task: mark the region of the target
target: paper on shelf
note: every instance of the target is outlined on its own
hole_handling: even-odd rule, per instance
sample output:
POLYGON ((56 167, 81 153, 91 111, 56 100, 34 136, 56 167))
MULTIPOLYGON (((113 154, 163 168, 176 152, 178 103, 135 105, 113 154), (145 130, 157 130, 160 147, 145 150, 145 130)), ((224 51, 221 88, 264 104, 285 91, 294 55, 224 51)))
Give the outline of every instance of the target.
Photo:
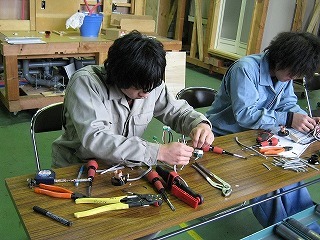
POLYGON ((42 37, 6 37, 5 40, 7 43, 12 44, 37 44, 42 43, 40 44, 47 43, 40 38, 42 37))

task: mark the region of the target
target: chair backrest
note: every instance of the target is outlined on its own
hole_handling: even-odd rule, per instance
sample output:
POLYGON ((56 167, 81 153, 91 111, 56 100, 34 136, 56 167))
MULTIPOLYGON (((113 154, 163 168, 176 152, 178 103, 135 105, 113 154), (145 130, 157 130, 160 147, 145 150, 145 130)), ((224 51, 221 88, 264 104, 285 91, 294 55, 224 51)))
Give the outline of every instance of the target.
POLYGON ((211 88, 205 87, 189 87, 183 89, 177 93, 176 98, 179 99, 183 99, 187 101, 193 108, 198 108, 207 107, 211 106, 214 100, 217 93, 217 91, 211 88))
POLYGON ((46 132, 57 131, 62 130, 63 122, 62 123, 63 102, 58 102, 60 103, 55 103, 44 107, 38 110, 33 116, 31 120, 30 132, 31 134, 32 142, 36 159, 37 169, 39 171, 41 170, 40 165, 39 157, 37 148, 36 137, 36 133, 41 133, 46 132))

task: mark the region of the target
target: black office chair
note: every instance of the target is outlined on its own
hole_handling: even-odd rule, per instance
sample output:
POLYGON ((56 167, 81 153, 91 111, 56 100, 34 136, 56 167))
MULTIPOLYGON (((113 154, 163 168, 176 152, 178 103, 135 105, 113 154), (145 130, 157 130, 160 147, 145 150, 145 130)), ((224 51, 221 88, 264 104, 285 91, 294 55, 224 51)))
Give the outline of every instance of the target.
POLYGON ((183 99, 187 101, 193 108, 198 108, 207 107, 211 106, 214 100, 217 93, 217 91, 211 88, 205 87, 189 87, 183 89, 177 93, 176 98, 177 99, 183 99))
POLYGON ((62 129, 63 124, 62 120, 63 102, 58 102, 60 103, 55 103, 42 108, 37 111, 33 116, 31 120, 31 125, 30 129, 35 156, 37 166, 37 170, 39 171, 41 170, 40 165, 39 157, 36 140, 36 133, 40 133, 47 132, 63 130, 62 129))

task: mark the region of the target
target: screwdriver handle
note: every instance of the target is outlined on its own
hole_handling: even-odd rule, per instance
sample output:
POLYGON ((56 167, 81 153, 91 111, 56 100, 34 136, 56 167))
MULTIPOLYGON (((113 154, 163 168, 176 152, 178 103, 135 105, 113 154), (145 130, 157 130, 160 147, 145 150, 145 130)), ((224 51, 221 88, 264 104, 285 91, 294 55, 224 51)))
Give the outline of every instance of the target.
POLYGON ((160 182, 160 177, 158 173, 155 171, 151 170, 146 176, 148 181, 154 185, 160 194, 164 189, 164 187, 161 181, 160 182))
POLYGON ((89 161, 88 161, 86 165, 88 172, 87 171, 88 177, 89 178, 91 178, 93 180, 95 176, 96 170, 98 169, 98 165, 96 161, 95 160, 91 160, 89 161))
POLYGON ((155 187, 162 196, 163 200, 165 200, 167 204, 168 204, 172 211, 175 211, 175 207, 173 205, 170 201, 165 191, 165 189, 160 179, 160 178, 159 174, 155 171, 151 170, 146 176, 147 180, 155 186, 155 187))
POLYGON ((218 154, 223 154, 224 152, 225 151, 221 148, 216 146, 208 145, 206 146, 205 146, 201 149, 205 152, 206 152, 210 151, 218 154))

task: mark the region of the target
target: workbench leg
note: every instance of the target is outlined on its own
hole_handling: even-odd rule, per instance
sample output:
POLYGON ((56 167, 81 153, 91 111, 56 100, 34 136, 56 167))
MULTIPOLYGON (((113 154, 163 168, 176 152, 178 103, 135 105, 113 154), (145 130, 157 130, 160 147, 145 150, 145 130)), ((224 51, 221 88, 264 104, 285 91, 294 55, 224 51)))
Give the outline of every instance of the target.
POLYGON ((95 54, 95 58, 96 64, 100 65, 104 63, 104 62, 107 57, 107 52, 103 53, 101 52, 99 52, 95 54))
POLYGON ((7 101, 18 100, 19 100, 19 87, 18 68, 18 61, 16 56, 4 56, 4 71, 5 91, 5 97, 7 101))

